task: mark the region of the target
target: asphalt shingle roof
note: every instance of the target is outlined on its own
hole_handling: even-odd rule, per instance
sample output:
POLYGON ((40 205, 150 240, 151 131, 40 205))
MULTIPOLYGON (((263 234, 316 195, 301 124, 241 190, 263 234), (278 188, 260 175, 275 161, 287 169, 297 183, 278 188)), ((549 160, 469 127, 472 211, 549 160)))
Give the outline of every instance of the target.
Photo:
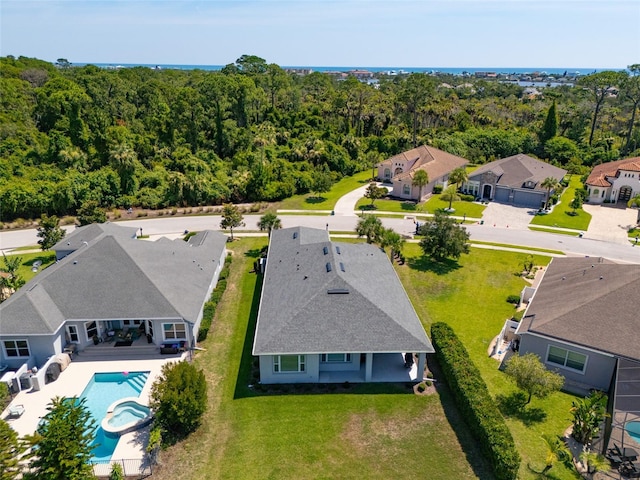
POLYGON ((513 188, 523 188, 526 182, 531 182, 535 185, 534 190, 547 192, 545 188, 540 185, 547 177, 552 177, 560 181, 566 175, 567 171, 545 162, 523 154, 516 155, 493 161, 480 167, 469 176, 471 180, 477 180, 485 173, 492 172, 499 177, 497 185, 513 188))
POLYGON ((67 320, 77 319, 85 320, 147 318, 163 318, 184 319, 193 323, 197 320, 220 258, 226 246, 226 236, 218 232, 210 231, 202 232, 195 242, 161 240, 154 242, 134 239, 126 228, 119 231, 112 226, 97 235, 70 255, 44 270, 0 306, 0 334, 49 334, 55 332, 67 320))
POLYGON ((272 231, 253 350, 254 355, 306 353, 393 352, 434 352, 432 347, 412 305, 385 253, 373 245, 330 242, 327 231, 300 227, 272 231))
POLYGON ((553 258, 523 318, 519 331, 535 333, 632 359, 640 360, 640 270, 640 265, 627 265, 615 264, 596 258, 553 258))

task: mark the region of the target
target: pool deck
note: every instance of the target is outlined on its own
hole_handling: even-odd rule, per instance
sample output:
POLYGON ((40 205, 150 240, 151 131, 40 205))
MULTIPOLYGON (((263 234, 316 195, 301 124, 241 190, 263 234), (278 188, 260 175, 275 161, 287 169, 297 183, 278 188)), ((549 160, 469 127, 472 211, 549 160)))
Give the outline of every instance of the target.
MULTIPOLYGON (((8 418, 8 408, 2 412, 1 416, 21 437, 34 433, 40 420, 47 412, 47 406, 55 396, 66 397, 79 396, 95 373, 149 371, 149 377, 139 397, 140 403, 147 404, 151 387, 156 377, 160 374, 162 367, 165 363, 181 359, 175 356, 160 358, 144 358, 132 360, 118 360, 111 357, 107 360, 85 361, 74 361, 62 372, 57 380, 44 386, 40 391, 21 391, 13 399, 10 405, 23 405, 25 409, 24 414, 18 418, 8 418)), ((112 456, 113 459, 142 459, 145 454, 149 427, 122 435, 120 440, 112 456)))

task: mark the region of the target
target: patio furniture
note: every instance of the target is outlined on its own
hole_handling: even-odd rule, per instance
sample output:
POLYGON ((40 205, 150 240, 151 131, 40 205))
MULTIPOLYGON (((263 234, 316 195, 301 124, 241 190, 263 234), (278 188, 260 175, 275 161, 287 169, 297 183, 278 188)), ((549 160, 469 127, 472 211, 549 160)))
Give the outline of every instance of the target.
POLYGON ((631 478, 640 478, 640 462, 624 461, 619 467, 619 471, 623 476, 631 478))
POLYGON ((613 450, 616 455, 621 458, 622 462, 635 462, 638 457, 638 452, 632 448, 625 447, 621 449, 618 445, 614 443, 613 450))
POLYGON ((19 404, 20 405, 13 405, 9 407, 9 417, 16 418, 20 417, 25 411, 25 409, 23 405, 19 404))

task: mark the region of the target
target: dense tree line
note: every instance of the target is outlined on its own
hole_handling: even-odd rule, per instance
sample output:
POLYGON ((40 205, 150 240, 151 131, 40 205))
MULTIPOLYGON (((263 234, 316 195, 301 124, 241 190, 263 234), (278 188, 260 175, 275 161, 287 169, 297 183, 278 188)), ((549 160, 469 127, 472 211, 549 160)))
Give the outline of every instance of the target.
POLYGON ((62 59, 56 65, 32 58, 0 57, 0 187, 1 219, 76 214, 84 206, 107 208, 191 206, 248 201, 276 201, 298 193, 323 192, 327 182, 371 167, 378 161, 424 142, 479 163, 523 152, 576 169, 635 153, 640 146, 640 134, 634 127, 640 95, 640 66, 631 66, 628 72, 600 72, 580 78, 578 85, 546 89, 543 96, 529 99, 518 85, 459 77, 416 74, 382 78, 376 87, 349 77, 341 82, 321 72, 299 77, 256 56, 246 55, 219 71, 188 71, 133 68, 108 70, 92 66, 75 67, 62 59))

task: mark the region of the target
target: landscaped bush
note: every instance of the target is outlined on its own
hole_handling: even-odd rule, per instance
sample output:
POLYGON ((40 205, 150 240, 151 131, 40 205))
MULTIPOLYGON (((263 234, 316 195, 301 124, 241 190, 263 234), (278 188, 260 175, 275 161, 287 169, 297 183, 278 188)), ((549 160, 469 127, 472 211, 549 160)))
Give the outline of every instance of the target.
POLYGON ((461 194, 460 197, 462 201, 471 202, 473 202, 475 199, 475 195, 461 194))
POLYGON ((443 185, 435 185, 433 188, 433 194, 438 194, 442 193, 443 189, 443 185))
POLYGON ((515 304, 517 305, 520 301, 520 297, 519 295, 511 294, 506 298, 507 303, 515 304))
POLYGON ((482 450, 489 459, 493 467, 496 477, 500 480, 511 480, 516 479, 520 463, 520 457, 518 453, 512 436, 494 400, 489 393, 478 369, 469 357, 468 353, 451 328, 447 324, 439 322, 432 325, 431 334, 437 357, 444 374, 444 378, 452 391, 454 399, 473 435, 478 441, 482 450))
POLYGON ((210 297, 209 301, 206 302, 203 308, 203 315, 198 333, 197 341, 200 342, 205 340, 212 323, 217 305, 221 299, 227 286, 227 279, 229 275, 230 264, 232 260, 232 258, 229 254, 225 259, 224 265, 219 275, 218 281, 210 297))

